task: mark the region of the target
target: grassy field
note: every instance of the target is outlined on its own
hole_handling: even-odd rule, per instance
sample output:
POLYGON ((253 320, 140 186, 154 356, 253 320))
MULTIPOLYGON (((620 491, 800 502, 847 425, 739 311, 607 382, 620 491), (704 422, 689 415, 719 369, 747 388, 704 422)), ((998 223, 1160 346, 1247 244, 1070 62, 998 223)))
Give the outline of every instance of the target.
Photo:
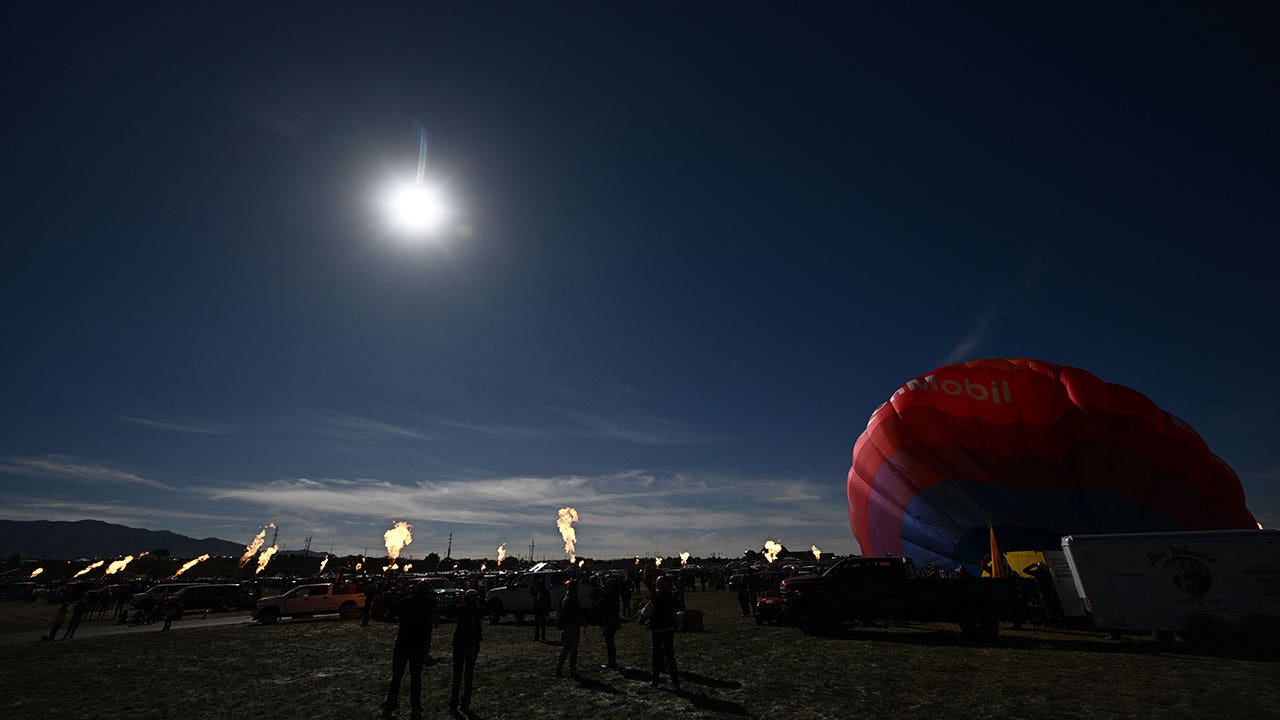
MULTIPOLYGON (((834 638, 809 638, 790 628, 761 627, 740 618, 730 593, 689 594, 688 605, 706 610, 706 633, 677 636, 677 656, 685 676, 681 693, 648 685, 649 642, 646 630, 629 623, 617 637, 624 673, 599 671, 604 646, 595 627, 584 633, 581 682, 553 675, 558 646, 533 642, 528 626, 487 626, 477 671, 474 709, 479 718, 557 718, 744 717, 801 718, 897 717, 1034 719, 1147 718, 1280 718, 1280 663, 1205 658, 1188 653, 1184 645, 1144 640, 1114 641, 1089 634, 1006 630, 996 647, 976 647, 947 625, 859 629, 834 638)), ((48 717, 161 719, 249 717, 375 719, 387 682, 394 626, 318 619, 268 627, 237 626, 0 647, 0 714, 7 719, 48 717)), ((449 671, 447 663, 427 669, 425 700, 429 717, 446 717, 449 671)), ((451 624, 438 629, 433 655, 448 659, 451 624)), ((401 716, 407 716, 407 682, 401 716)))

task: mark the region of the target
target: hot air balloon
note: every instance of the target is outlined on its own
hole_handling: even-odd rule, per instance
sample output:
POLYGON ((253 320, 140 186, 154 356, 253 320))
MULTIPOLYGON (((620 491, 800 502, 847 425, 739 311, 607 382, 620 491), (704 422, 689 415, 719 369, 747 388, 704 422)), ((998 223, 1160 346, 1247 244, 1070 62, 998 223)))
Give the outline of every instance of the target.
POLYGON ((989 551, 989 523, 1004 550, 1059 549, 1061 536, 1070 534, 1255 528, 1257 523, 1246 507, 1241 481, 1228 465, 1211 452, 1195 430, 1133 389, 1104 381, 1083 370, 1029 359, 992 359, 945 366, 907 382, 874 412, 855 445, 847 482, 850 525, 865 554, 904 556, 919 565, 966 565, 972 571, 989 551))

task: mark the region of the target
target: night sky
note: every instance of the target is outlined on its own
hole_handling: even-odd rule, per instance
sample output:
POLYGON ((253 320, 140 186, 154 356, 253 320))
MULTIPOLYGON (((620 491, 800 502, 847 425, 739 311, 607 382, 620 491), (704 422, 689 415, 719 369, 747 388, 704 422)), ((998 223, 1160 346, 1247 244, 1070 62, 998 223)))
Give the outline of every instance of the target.
POLYGON ((844 491, 851 450, 870 413, 902 383, 945 363, 988 357, 1030 357, 1074 366, 1139 390, 1195 427, 1242 478, 1250 508, 1265 526, 1280 524, 1280 342, 1277 338, 1280 14, 1268 4, 1093 6, 986 4, 449 3, 369 9, 347 4, 27 4, 3 9, 3 182, 0 387, 0 518, 100 520, 246 542, 270 520, 287 548, 374 549, 395 519, 415 524, 411 556, 443 551, 450 532, 455 555, 492 555, 495 547, 560 557, 555 509, 576 506, 581 556, 736 554, 775 538, 793 549, 855 550, 844 491), (427 175, 446 190, 452 208, 446 228, 424 239, 392 231, 379 200, 388 182, 414 176, 420 122, 428 136, 427 175))

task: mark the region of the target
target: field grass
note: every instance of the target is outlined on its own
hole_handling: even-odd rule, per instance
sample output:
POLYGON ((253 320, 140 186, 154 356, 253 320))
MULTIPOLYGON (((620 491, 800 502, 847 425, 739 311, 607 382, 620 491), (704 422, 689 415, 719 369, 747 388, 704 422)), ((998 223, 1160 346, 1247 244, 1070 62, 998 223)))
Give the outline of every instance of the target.
MULTIPOLYGON (((690 593, 688 605, 706 610, 706 633, 678 635, 677 653, 684 676, 682 693, 648 686, 649 642, 646 630, 629 623, 618 635, 619 661, 629 669, 620 674, 597 670, 604 648, 595 627, 583 633, 582 682, 553 675, 558 646, 533 642, 528 626, 487 626, 477 671, 474 709, 480 718, 730 718, 739 717, 806 718, 897 717, 1034 719, 1147 718, 1280 718, 1280 663, 1208 658, 1190 654, 1183 645, 1144 640, 1114 641, 1085 633, 1005 631, 996 647, 972 646, 952 627, 938 625, 861 629, 833 638, 808 638, 792 628, 760 627, 739 617, 730 593, 690 593)), ((217 719, 234 717, 374 719, 387 684, 394 627, 319 619, 268 626, 237 626, 0 647, 0 713, 6 718, 217 719)), ((425 700, 429 717, 446 717, 449 669, 444 663, 427 670, 425 700)), ((438 629, 432 654, 448 659, 451 624, 438 629)), ((401 716, 407 716, 407 682, 401 716)))
MULTIPOLYGON (((47 632, 51 625, 58 606, 54 604, 20 601, 0 603, 0 633, 11 633, 38 630, 43 630, 47 632)), ((106 616, 110 618, 110 611, 106 616)))

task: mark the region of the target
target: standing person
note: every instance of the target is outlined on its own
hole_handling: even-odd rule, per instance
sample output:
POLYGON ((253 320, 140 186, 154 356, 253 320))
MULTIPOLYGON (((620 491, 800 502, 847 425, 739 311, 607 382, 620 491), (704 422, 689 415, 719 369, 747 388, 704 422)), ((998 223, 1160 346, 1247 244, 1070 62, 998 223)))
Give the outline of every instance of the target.
POLYGON ((366 582, 363 587, 364 601, 362 612, 362 627, 367 627, 369 624, 371 609, 378 590, 374 582, 366 582))
POLYGON ((651 602, 652 612, 649 621, 652 638, 652 687, 658 687, 660 674, 664 665, 670 674, 674 689, 680 690, 680 686, 674 650, 674 636, 676 628, 676 601, 672 591, 672 584, 668 575, 657 578, 656 591, 651 602))
POLYGON ((749 581, 748 577, 743 576, 738 584, 737 597, 741 610, 742 617, 751 617, 749 581))
POLYGON ((412 592, 399 602, 399 625, 393 653, 392 675, 386 700, 383 705, 383 718, 391 718, 396 710, 402 677, 407 663, 410 671, 410 696, 413 720, 421 720, 423 716, 421 702, 422 673, 425 657, 425 641, 436 610, 436 599, 434 591, 427 583, 419 583, 412 592))
POLYGON ((173 597, 167 602, 164 613, 164 624, 161 632, 170 630, 172 622, 180 617, 182 613, 181 602, 177 597, 173 597))
POLYGON ((619 592, 621 607, 621 616, 631 618, 631 602, 633 585, 629 576, 622 579, 619 584, 619 592))
POLYGON ((605 643, 607 660, 606 664, 602 665, 602 669, 618 669, 616 658, 615 636, 620 626, 619 611, 618 580, 611 575, 605 581, 596 606, 599 610, 599 621, 605 643))
POLYGON ((545 582, 542 578, 537 578, 533 589, 534 599, 533 603, 534 617, 534 640, 546 641, 547 621, 551 604, 550 594, 545 582))
POLYGON ((69 625, 62 639, 66 640, 73 637, 87 610, 87 604, 82 597, 74 604, 69 625))
POLYGON ((51 641, 56 641, 59 630, 66 620, 68 611, 68 603, 64 602, 59 605, 55 613, 52 627, 50 633, 43 639, 51 641))
MULTIPOLYGON (((429 667, 438 664, 439 660, 431 656, 431 647, 434 628, 439 624, 439 602, 434 588, 430 589, 432 597, 437 599, 432 606, 424 644, 424 664, 429 667)), ((425 586, 429 584, 423 581, 418 587, 425 586)))
POLYGON ((485 613, 476 590, 468 590, 464 595, 463 603, 458 612, 457 622, 453 639, 453 658, 451 691, 449 708, 451 714, 456 716, 460 706, 463 713, 469 713, 472 694, 474 672, 482 638, 483 617, 485 613))
POLYGON ((575 578, 565 582, 565 592, 559 607, 557 624, 561 631, 562 649, 557 664, 556 675, 561 677, 566 658, 569 662, 571 677, 578 678, 577 663, 580 638, 581 616, 580 599, 578 595, 579 582, 575 578))

